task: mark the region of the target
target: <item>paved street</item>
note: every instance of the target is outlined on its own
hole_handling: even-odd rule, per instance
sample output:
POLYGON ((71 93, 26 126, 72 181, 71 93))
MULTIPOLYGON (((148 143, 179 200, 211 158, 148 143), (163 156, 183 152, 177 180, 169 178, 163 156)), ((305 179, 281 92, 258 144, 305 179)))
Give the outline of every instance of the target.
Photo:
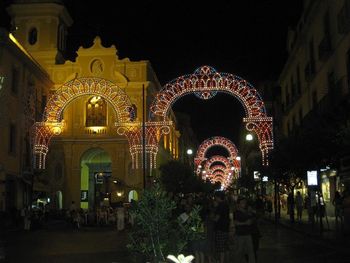
POLYGON ((128 259, 128 253, 125 248, 126 244, 126 232, 120 232, 110 227, 103 228, 91 227, 78 230, 71 229, 60 225, 52 229, 38 230, 31 232, 12 232, 7 240, 6 249, 6 262, 42 262, 59 263, 63 262, 86 263, 93 263, 130 262, 128 259))
MULTIPOLYGON (((109 263, 114 262, 125 263, 132 262, 129 254, 125 247, 127 234, 126 232, 118 233, 114 228, 85 228, 78 230, 69 229, 61 225, 50 226, 50 229, 37 230, 32 232, 12 232, 6 245, 7 257, 5 262, 18 262, 81 263, 109 263)), ((276 226, 269 222, 264 221, 261 226, 262 237, 260 249, 258 253, 258 262, 267 263, 281 262, 292 263, 314 262, 321 263, 326 263, 330 262, 341 263, 350 262, 350 251, 345 244, 337 247, 330 243, 322 240, 309 237, 283 226, 276 226)), ((233 258, 231 262, 235 262, 233 258)))
POLYGON ((341 263, 350 262, 350 252, 345 244, 336 246, 328 241, 323 240, 319 238, 310 237, 290 229, 290 228, 282 226, 277 227, 270 223, 265 222, 261 227, 262 236, 260 249, 258 253, 258 262, 269 263, 279 262, 292 263, 314 263, 341 263))

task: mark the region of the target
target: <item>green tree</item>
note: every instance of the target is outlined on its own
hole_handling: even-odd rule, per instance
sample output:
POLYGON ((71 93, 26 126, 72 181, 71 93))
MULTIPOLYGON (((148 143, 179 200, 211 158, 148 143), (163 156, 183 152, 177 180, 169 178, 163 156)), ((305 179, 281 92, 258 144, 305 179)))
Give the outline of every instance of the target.
POLYGON ((168 254, 176 255, 183 253, 190 241, 195 239, 202 238, 202 234, 199 230, 202 223, 199 215, 200 207, 196 207, 188 214, 188 218, 185 222, 178 218, 174 217, 174 211, 176 207, 175 202, 170 199, 165 191, 157 184, 151 188, 146 189, 140 201, 133 203, 130 209, 130 213, 134 218, 134 224, 130 234, 130 242, 127 247, 133 251, 143 254, 147 260, 154 262, 164 261, 168 254))
POLYGON ((171 192, 175 194, 180 193, 208 192, 212 192, 215 187, 211 184, 202 180, 199 176, 195 175, 190 166, 179 161, 172 160, 160 166, 159 171, 160 169, 160 175, 159 179, 161 183, 164 187, 167 192, 171 192))

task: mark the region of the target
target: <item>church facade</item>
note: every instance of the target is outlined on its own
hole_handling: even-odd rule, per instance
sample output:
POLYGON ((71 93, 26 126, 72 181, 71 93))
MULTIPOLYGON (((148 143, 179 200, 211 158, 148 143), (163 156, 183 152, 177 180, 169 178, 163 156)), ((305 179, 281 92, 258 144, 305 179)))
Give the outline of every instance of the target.
MULTIPOLYGON (((135 122, 141 122, 149 116, 148 109, 154 97, 161 87, 149 61, 131 61, 127 58, 119 59, 116 46, 104 47, 97 36, 90 47, 79 47, 75 61, 65 60, 63 55, 66 48, 67 29, 73 22, 65 7, 56 1, 19 1, 7 7, 15 30, 10 34, 2 29, 0 44, 0 98, 3 102, 0 106, 1 126, 0 135, 5 141, 0 147, 0 210, 4 211, 14 207, 19 209, 28 204, 32 198, 50 203, 53 208, 68 208, 73 200, 80 208, 89 209, 104 204, 109 205, 119 202, 125 202, 137 198, 144 186, 144 170, 133 168, 129 142, 126 137, 117 133, 118 113, 108 97, 94 91, 93 86, 103 83, 124 94, 132 108, 131 117, 135 122), (60 110, 60 117, 63 124, 59 134, 51 139, 47 155, 45 159, 46 166, 44 171, 37 171, 33 165, 33 142, 35 135, 34 124, 45 120, 49 111, 47 106, 54 95, 64 93, 60 90, 76 82, 81 83, 89 88, 73 97, 60 110)), ((180 134, 176 129, 175 115, 171 112, 170 117, 174 124, 167 135, 161 139, 157 159, 157 166, 167 160, 179 157, 178 143, 180 134)), ((156 169, 146 169, 147 176, 156 174, 156 169)))

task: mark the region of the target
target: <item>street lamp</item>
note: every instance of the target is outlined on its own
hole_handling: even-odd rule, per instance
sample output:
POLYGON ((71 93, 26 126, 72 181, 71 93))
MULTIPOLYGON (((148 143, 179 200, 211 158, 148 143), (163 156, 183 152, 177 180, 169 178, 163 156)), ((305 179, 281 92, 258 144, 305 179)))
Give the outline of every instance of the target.
POLYGON ((188 155, 192 155, 193 154, 193 150, 191 149, 187 149, 187 153, 188 155))
POLYGON ((193 150, 191 149, 187 149, 187 151, 185 152, 187 152, 189 164, 192 170, 195 169, 193 167, 191 155, 193 154, 193 150))
POLYGON ((245 138, 246 141, 252 141, 253 139, 253 135, 249 133, 248 133, 245 138))

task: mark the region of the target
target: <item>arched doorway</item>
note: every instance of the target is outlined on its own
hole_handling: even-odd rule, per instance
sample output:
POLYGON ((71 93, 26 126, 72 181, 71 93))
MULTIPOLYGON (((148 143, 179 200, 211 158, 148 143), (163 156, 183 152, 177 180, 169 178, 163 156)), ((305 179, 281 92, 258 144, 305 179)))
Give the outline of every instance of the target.
POLYGON ((132 190, 129 192, 128 201, 131 202, 131 200, 137 201, 138 199, 138 194, 136 190, 132 190))
POLYGON ((80 189, 81 193, 80 207, 84 209, 94 209, 97 207, 104 205, 109 205, 111 200, 111 195, 113 184, 111 180, 111 157, 107 152, 100 148, 91 148, 84 153, 81 158, 81 171, 80 173, 81 185, 80 189))

